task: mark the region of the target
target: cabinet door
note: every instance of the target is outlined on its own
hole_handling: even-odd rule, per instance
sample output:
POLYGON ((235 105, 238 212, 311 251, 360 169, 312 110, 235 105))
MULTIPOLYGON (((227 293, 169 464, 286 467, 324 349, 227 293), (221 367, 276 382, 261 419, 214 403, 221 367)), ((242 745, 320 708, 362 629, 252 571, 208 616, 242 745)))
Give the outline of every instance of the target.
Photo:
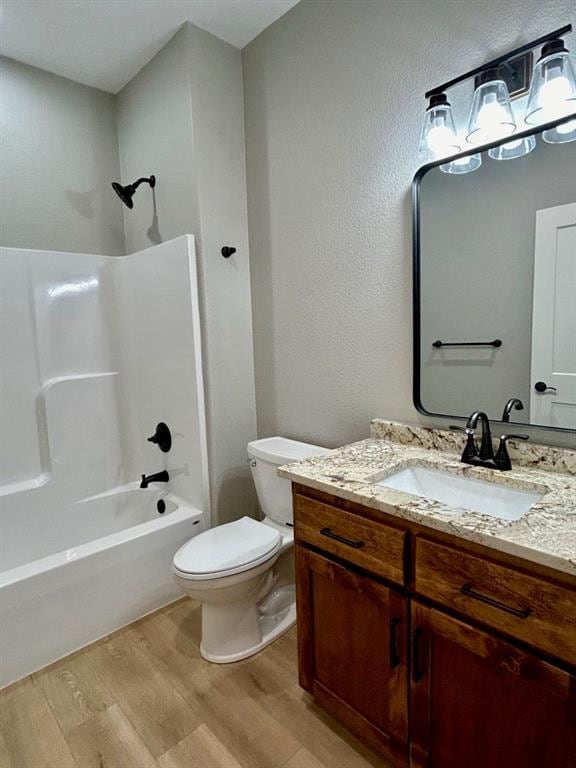
POLYGON ((508 643, 435 610, 412 602, 411 738, 411 767, 416 768, 555 768, 565 768, 576 765, 576 679, 569 674, 508 643))
POLYGON ((323 707, 343 722, 362 739, 381 752, 396 765, 405 765, 407 761, 407 706, 408 702, 406 657, 408 633, 407 616, 407 599, 368 576, 357 574, 334 562, 301 546, 296 546, 300 679, 301 685, 312 694, 323 707))

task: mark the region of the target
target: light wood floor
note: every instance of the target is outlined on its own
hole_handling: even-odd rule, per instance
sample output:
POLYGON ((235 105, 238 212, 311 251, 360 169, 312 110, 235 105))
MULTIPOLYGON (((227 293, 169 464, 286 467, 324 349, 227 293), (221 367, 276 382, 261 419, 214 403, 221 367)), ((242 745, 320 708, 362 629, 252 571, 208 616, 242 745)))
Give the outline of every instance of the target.
POLYGON ((0 768, 387 768, 383 761, 366 749, 312 702, 297 684, 295 630, 252 659, 226 666, 208 664, 199 655, 200 608, 187 598, 141 620, 0 692, 0 768))

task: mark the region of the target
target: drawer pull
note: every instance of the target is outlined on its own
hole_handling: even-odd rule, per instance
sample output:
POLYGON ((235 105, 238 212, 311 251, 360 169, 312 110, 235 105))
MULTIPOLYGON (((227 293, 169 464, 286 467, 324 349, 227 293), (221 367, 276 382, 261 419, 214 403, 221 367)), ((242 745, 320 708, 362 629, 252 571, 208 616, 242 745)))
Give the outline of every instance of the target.
POLYGON ((461 593, 464 595, 485 603, 508 613, 516 617, 524 619, 528 618, 532 612, 532 610, 527 608, 521 609, 515 608, 507 605, 487 595, 482 594, 474 589, 471 584, 467 583, 461 587, 461 593))
POLYGON ((344 537, 334 533, 331 529, 326 527, 326 528, 321 529, 320 534, 332 539, 351 547, 355 549, 361 549, 364 545, 364 541, 359 540, 355 541, 344 537))
POLYGON ((401 622, 400 618, 395 617, 391 619, 390 623, 389 646, 389 659, 390 669, 393 670, 400 664, 400 657, 398 648, 397 629, 401 622))

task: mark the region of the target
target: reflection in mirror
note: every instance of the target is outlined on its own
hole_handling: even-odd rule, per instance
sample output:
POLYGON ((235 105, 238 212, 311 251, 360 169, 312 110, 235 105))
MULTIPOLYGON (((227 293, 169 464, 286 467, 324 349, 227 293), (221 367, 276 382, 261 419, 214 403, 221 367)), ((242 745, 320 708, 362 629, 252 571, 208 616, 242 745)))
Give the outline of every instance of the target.
POLYGON ((536 146, 530 153, 512 160, 497 160, 498 151, 482 152, 482 165, 471 174, 447 174, 437 165, 422 172, 419 193, 420 253, 416 255, 420 273, 420 358, 416 365, 417 405, 427 413, 465 417, 478 408, 487 412, 491 419, 576 430, 576 143, 544 143, 540 134, 535 134, 536 146))

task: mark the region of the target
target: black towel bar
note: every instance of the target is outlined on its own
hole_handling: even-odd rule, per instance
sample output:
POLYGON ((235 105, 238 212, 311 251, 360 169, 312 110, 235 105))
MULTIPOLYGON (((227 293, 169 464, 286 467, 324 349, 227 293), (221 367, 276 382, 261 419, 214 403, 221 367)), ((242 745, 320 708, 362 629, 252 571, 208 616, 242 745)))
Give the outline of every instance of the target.
POLYGON ((497 348, 502 346, 502 339, 494 339, 496 340, 485 342, 445 342, 438 340, 431 345, 435 348, 449 347, 464 346, 488 346, 492 347, 497 348))

